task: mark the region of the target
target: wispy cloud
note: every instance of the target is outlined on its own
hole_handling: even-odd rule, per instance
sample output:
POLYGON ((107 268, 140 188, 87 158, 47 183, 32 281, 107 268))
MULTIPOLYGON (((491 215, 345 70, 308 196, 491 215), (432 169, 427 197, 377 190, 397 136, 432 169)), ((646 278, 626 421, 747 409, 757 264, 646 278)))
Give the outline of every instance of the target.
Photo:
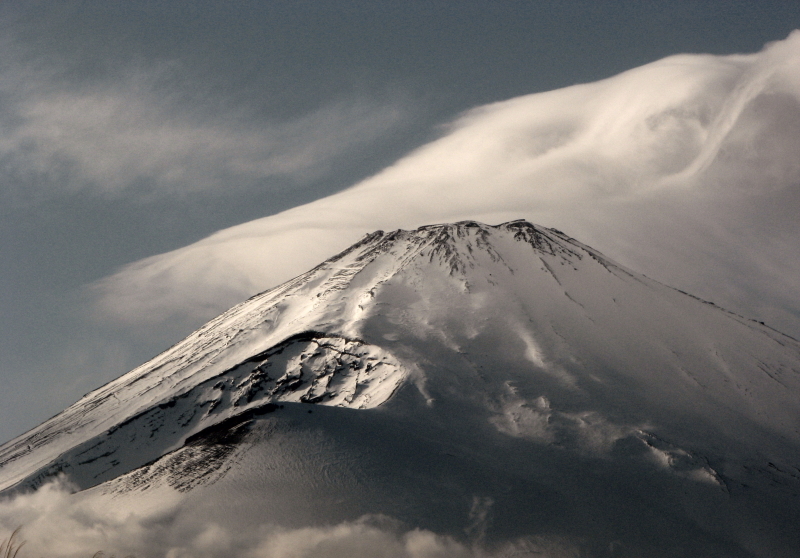
POLYGON ((793 332, 800 333, 800 224, 796 217, 800 207, 800 31, 783 41, 767 45, 761 53, 735 56, 683 55, 670 57, 595 83, 512 99, 473 110, 454 123, 445 137, 424 146, 374 176, 338 194, 273 216, 222 231, 186 248, 133 264, 97 285, 104 312, 135 323, 182 312, 208 317, 231 302, 299 274, 368 231, 471 218, 491 223, 522 217, 564 230, 642 272, 793 332))
POLYGON ((301 181, 321 175, 342 156, 399 126, 405 114, 400 103, 384 104, 361 98, 331 103, 292 118, 270 119, 258 114, 258 98, 249 106, 228 107, 217 98, 186 98, 193 84, 180 82, 180 64, 176 62, 119 67, 105 79, 72 80, 18 54, 18 49, 9 48, 10 55, 0 66, 0 123, 3 129, 0 146, 3 197, 8 201, 36 198, 57 192, 84 190, 103 195, 167 195, 249 188, 275 177, 301 181))

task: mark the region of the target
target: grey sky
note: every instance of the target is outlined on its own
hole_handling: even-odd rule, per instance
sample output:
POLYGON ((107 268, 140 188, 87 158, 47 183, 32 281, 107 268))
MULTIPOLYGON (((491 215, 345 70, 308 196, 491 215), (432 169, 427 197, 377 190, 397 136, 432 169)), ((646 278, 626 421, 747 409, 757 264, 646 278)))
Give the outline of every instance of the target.
POLYGON ((138 328, 95 319, 90 285, 128 263, 186 245, 220 229, 268 215, 329 195, 376 173, 411 150, 446 133, 445 125, 472 106, 600 79, 672 54, 683 52, 731 53, 759 51, 767 41, 784 39, 800 22, 798 2, 715 2, 106 2, 20 1, 0 4, 0 127, 0 377, 5 388, 0 395, 0 440, 8 439, 64 408, 85 392, 143 362, 200 324, 172 319, 138 328))

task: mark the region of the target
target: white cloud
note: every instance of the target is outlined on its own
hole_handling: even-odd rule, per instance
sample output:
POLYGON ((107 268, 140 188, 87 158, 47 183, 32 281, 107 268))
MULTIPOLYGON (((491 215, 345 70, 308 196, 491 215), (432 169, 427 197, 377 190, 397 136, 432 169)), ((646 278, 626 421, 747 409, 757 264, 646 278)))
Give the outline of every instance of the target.
POLYGON ((474 109, 455 122, 446 136, 415 151, 379 173, 343 192, 282 213, 225 230, 187 247, 136 263, 98 284, 105 312, 132 322, 156 320, 177 312, 207 318, 239 299, 276 284, 315 265, 369 231, 470 218, 492 223, 520 217, 562 229, 637 270, 798 334, 800 327, 800 221, 800 77, 800 31, 783 41, 767 45, 759 54, 725 56, 679 54, 595 83, 522 97, 474 109))
POLYGON ((401 106, 360 99, 336 102, 288 120, 270 121, 257 115, 258 98, 248 107, 220 107, 219 99, 187 98, 191 83, 180 83, 181 68, 177 62, 119 68, 108 78, 71 83, 67 78, 26 59, 8 38, 2 41, 11 54, 0 66, 0 123, 3 127, 0 148, 5 199, 35 199, 57 191, 88 190, 96 194, 115 195, 120 193, 181 194, 252 186, 272 176, 302 180, 324 173, 327 167, 354 149, 397 127, 405 115, 401 106))
POLYGON ((465 542, 424 529, 411 528, 386 516, 366 516, 353 521, 324 526, 283 526, 267 524, 233 530, 210 520, 201 520, 190 512, 163 500, 146 511, 121 510, 110 498, 94 500, 71 494, 71 487, 61 480, 43 486, 38 491, 0 500, 0 544, 6 541, 14 529, 22 525, 18 541, 27 541, 19 556, 46 556, 50 558, 87 558, 102 550, 104 555, 179 558, 312 558, 320 556, 350 558, 496 558, 531 555, 543 558, 578 556, 575 546, 559 537, 538 536, 514 540, 489 552, 479 542, 465 542))

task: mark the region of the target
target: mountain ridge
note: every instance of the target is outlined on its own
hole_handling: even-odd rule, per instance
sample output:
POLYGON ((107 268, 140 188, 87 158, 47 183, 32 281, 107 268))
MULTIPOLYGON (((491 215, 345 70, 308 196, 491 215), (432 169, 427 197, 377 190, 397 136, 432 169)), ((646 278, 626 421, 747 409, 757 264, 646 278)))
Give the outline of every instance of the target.
MULTIPOLYGON (((539 520, 527 500, 499 490, 545 490, 552 513, 564 513, 556 485, 574 486, 572 497, 585 500, 585 491, 599 491, 604 506, 616 502, 614 493, 572 478, 574 467, 591 482, 625 486, 634 500, 616 504, 631 519, 658 494, 672 514, 695 514, 686 502, 706 510, 725 501, 754 523, 747 536, 762 528, 788 549, 797 539, 784 527, 800 515, 793 498, 800 495, 800 471, 793 460, 800 448, 800 342, 627 269, 563 233, 519 220, 492 226, 470 221, 371 234, 302 275, 242 302, 147 363, 91 393, 39 427, 0 447, 0 491, 30 490, 61 474, 82 490, 80 498, 120 498, 133 507, 157 494, 196 503, 201 494, 240 490, 237 478, 276 495, 295 461, 264 467, 297 443, 297 456, 326 455, 317 468, 291 482, 328 485, 332 516, 320 517, 297 502, 281 500, 280 513, 259 508, 263 513, 302 517, 305 522, 353 520, 361 513, 388 513, 403 520, 460 533, 456 518, 445 521, 433 512, 459 515, 455 505, 473 493, 511 505, 520 515, 497 530, 522 535, 539 520), (444 457, 387 457, 400 446, 418 454, 413 443, 434 452, 435 442, 454 456, 449 463, 464 475, 459 484, 447 481, 444 457), (404 498, 385 491, 400 489, 392 475, 411 476, 433 494, 404 498), (356 477, 387 507, 376 507, 349 492, 356 477), (345 425, 369 439, 387 439, 374 450, 341 428, 345 425), (388 476, 376 477, 353 456, 358 454, 388 476), (424 513, 417 499, 431 497, 442 501, 424 513), (347 439, 344 463, 329 451, 347 439), (561 470, 527 462, 531 454, 561 470), (348 501, 347 511, 336 511, 335 501, 348 501), (624 477, 636 478, 641 487, 625 485, 624 477), (497 458, 506 454, 511 471, 497 458), (680 492, 663 493, 666 485, 680 492)), ((721 521, 727 541, 738 540, 739 521, 707 510, 713 520, 689 519, 694 534, 706 542, 721 521)), ((586 515, 599 511, 586 500, 586 515)), ((601 529, 603 538, 616 527, 611 524, 601 529)))
MULTIPOLYGON (((474 251, 479 250, 487 253, 493 263, 501 263, 513 274, 513 270, 502 258, 490 241, 491 231, 503 231, 511 233, 515 241, 530 245, 535 251, 552 256, 571 257, 581 260, 586 254, 613 274, 612 269, 636 280, 641 281, 635 274, 612 262, 596 251, 555 230, 538 227, 523 220, 515 220, 492 227, 472 221, 463 221, 451 224, 426 225, 413 230, 376 231, 367 235, 355 244, 309 271, 283 284, 254 296, 226 312, 187 338, 206 336, 206 332, 215 330, 217 324, 238 315, 245 319, 252 314, 258 320, 264 318, 263 311, 248 312, 247 307, 255 304, 264 305, 265 300, 278 298, 294 291, 313 281, 321 271, 333 271, 314 297, 323 298, 346 287, 352 279, 381 256, 402 244, 399 262, 384 278, 377 280, 377 285, 400 272, 417 258, 427 259, 428 263, 438 262, 453 277, 463 278, 465 292, 470 292, 470 285, 466 277, 467 269, 475 269, 474 251), (337 269, 336 265, 352 254, 357 254, 346 267, 337 269), (585 252, 584 256, 562 243, 567 243, 585 252)), ((176 350, 184 346, 184 341, 163 352, 148 363, 88 394, 72 407, 82 404, 90 412, 92 403, 98 404, 101 394, 110 393, 127 377, 128 386, 136 384, 165 365, 162 360, 176 350)), ((255 355, 244 359, 233 367, 228 367, 211 377, 217 377, 275 348, 308 330, 303 330, 280 339, 255 355)), ((561 286, 558 276, 546 261, 541 260, 548 274, 561 286)), ((189 368, 193 363, 190 356, 177 364, 179 368, 189 368)), ((351 336, 355 342, 364 342, 357 336, 351 336)), ((346 332, 339 332, 340 336, 347 338, 346 332)), ((561 259, 562 265, 569 259, 561 259)), ((239 324, 237 333, 243 330, 239 324)), ((325 335, 337 333, 332 330, 325 335)), ((702 303, 714 305, 706 300, 702 303)))

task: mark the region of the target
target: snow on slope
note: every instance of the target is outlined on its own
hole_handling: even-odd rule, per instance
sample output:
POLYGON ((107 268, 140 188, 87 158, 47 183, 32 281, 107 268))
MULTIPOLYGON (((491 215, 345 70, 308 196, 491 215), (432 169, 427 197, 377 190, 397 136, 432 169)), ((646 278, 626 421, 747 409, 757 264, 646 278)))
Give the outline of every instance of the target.
POLYGON ((800 338, 800 221, 796 217, 800 203, 800 30, 754 54, 723 56, 678 54, 597 82, 528 95, 476 108, 449 126, 444 136, 415 150, 382 171, 337 194, 277 214, 222 230, 192 245, 131 264, 99 284, 103 310, 126 323, 150 324, 184 312, 196 320, 205 320, 243 298, 299 274, 375 228, 411 228, 422 224, 470 219, 495 222, 521 217, 567 230, 630 267, 750 316, 757 316, 800 338))
MULTIPOLYGON (((238 305, 151 361, 94 392, 39 427, 0 448, 0 489, 36 486, 62 471, 91 498, 115 497, 133 507, 149 499, 170 501, 183 492, 186 510, 226 504, 226 514, 300 523, 350 521, 365 513, 386 513, 424 527, 456 533, 466 530, 459 507, 473 496, 508 504, 495 536, 519 536, 545 527, 535 509, 563 515, 565 493, 583 505, 576 517, 597 516, 612 502, 625 522, 635 522, 644 509, 661 509, 642 532, 651 533, 669 517, 681 518, 668 532, 708 544, 768 549, 778 557, 800 539, 785 526, 800 518, 800 404, 800 342, 628 270, 560 232, 518 220, 493 227, 470 221, 373 234, 307 273, 238 305), (612 486, 632 495, 623 503, 612 486)), ((569 527, 573 536, 589 540, 608 538, 621 525, 608 518, 601 527, 569 527)))

